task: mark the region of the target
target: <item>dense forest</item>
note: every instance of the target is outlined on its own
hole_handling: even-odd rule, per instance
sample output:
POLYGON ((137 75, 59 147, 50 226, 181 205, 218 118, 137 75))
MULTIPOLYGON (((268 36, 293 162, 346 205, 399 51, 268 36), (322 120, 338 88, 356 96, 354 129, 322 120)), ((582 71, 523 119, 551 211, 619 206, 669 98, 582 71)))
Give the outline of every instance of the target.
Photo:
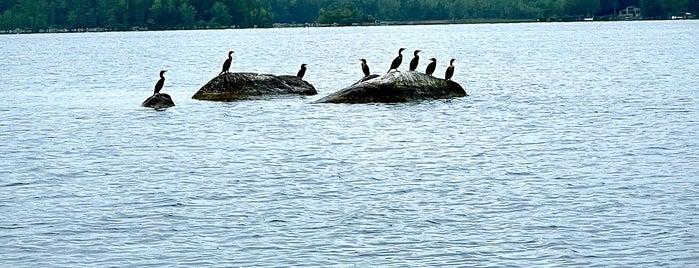
POLYGON ((301 24, 310 23, 348 25, 355 23, 370 23, 381 21, 469 20, 474 19, 542 19, 547 20, 612 15, 617 11, 631 5, 640 7, 644 18, 662 18, 687 12, 699 13, 699 0, 283 0, 57 0, 0 0, 0 30, 26 29, 35 31, 48 28, 65 29, 100 28, 111 30, 127 30, 135 28, 164 29, 224 28, 233 27, 270 27, 275 23, 301 24))

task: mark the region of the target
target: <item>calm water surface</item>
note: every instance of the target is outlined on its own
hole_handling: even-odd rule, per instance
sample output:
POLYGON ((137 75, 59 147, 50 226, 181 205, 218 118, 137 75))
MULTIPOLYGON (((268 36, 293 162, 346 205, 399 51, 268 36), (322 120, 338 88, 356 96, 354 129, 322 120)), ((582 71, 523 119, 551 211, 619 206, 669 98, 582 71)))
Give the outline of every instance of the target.
POLYGON ((279 29, 16 35, 0 35, 0 246, 0 267, 202 266, 334 266, 387 267, 402 266, 543 267, 693 267, 699 263, 699 21, 664 22, 566 23, 279 29), (442 76, 450 58, 457 58, 455 80, 465 87, 470 97, 399 104, 331 105, 310 103, 361 78, 358 58, 366 58, 374 73, 384 73, 399 47, 407 47, 403 70, 415 49, 423 49, 420 71, 431 57, 438 58, 437 76, 442 76), (228 50, 236 50, 231 70, 294 75, 301 63, 310 64, 305 79, 315 85, 320 95, 223 103, 191 100, 195 91, 217 74, 228 50), (177 106, 160 112, 138 106, 151 93, 160 69, 169 69, 164 91, 172 95, 177 106))

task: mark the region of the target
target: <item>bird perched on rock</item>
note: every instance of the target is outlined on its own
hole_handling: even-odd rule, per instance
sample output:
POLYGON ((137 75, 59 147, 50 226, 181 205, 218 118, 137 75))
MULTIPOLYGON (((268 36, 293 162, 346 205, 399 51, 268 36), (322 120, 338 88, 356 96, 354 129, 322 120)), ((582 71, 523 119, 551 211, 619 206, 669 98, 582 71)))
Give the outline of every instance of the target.
POLYGON ((420 50, 415 50, 414 53, 414 57, 411 61, 409 67, 409 71, 414 71, 416 70, 418 65, 419 59, 418 53, 422 51, 420 50))
POLYGON ((229 51, 228 56, 228 57, 224 62, 222 68, 222 70, 219 75, 223 74, 224 73, 228 73, 232 62, 232 53, 233 55, 234 51, 229 51))
POLYGON ((456 60, 452 58, 450 61, 450 65, 451 66, 447 67, 445 74, 445 80, 450 80, 452 77, 454 73, 454 69, 453 62, 456 60))
POLYGON ((165 80, 164 73, 168 71, 166 70, 161 70, 159 74, 160 78, 156 84, 155 83, 154 91, 153 95, 159 94, 160 90, 163 88, 165 80))
POLYGON ((430 62, 426 68, 425 74, 432 76, 436 68, 436 59, 431 57, 430 62))
POLYGON ((365 76, 365 77, 370 75, 370 70, 368 64, 367 66, 367 61, 364 59, 360 59, 361 63, 362 61, 361 66, 362 70, 365 76))
POLYGON ((392 61, 390 68, 387 72, 388 74, 391 70, 395 69, 397 72, 398 70, 397 68, 401 65, 402 61, 402 51, 406 49, 407 48, 400 48, 398 52, 399 55, 392 61))
POLYGON ((297 76, 298 78, 302 79, 305 74, 307 67, 306 69, 307 64, 301 64, 300 70, 298 71, 297 76))

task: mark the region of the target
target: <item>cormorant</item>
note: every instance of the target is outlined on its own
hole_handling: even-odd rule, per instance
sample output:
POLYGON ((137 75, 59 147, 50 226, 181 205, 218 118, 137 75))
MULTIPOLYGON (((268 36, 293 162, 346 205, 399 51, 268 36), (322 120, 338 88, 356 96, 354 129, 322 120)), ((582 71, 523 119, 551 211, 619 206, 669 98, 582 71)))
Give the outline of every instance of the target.
POLYGON ((451 66, 447 67, 445 74, 445 80, 450 80, 452 77, 454 73, 454 69, 453 62, 456 60, 452 58, 450 61, 450 65, 451 66))
POLYGON ((431 77, 436 68, 436 59, 431 57, 430 62, 426 68, 426 69, 425 73, 431 77))
POLYGON ((370 75, 370 70, 365 59, 360 59, 361 63, 362 70, 365 76, 365 77, 370 75))
POLYGON ((398 52, 399 55, 392 61, 390 68, 387 72, 388 73, 391 71, 389 70, 395 69, 397 72, 398 70, 397 68, 401 65, 402 61, 402 51, 406 49, 407 48, 400 48, 398 52))
POLYGON ((234 51, 229 51, 228 56, 228 57, 224 62, 223 64, 221 73, 219 75, 223 74, 224 73, 228 73, 232 62, 232 53, 233 55, 234 51))
POLYGON ((297 76, 298 78, 302 79, 305 74, 307 68, 306 67, 307 64, 301 64, 300 70, 298 71, 297 76))
POLYGON ((418 65, 419 59, 418 53, 422 51, 420 50, 415 50, 414 53, 414 57, 411 61, 409 66, 409 71, 415 71, 418 65))
POLYGON ((165 80, 164 73, 168 71, 166 70, 161 70, 159 75, 160 77, 154 88, 154 92, 153 95, 159 94, 160 90, 163 88, 165 80))

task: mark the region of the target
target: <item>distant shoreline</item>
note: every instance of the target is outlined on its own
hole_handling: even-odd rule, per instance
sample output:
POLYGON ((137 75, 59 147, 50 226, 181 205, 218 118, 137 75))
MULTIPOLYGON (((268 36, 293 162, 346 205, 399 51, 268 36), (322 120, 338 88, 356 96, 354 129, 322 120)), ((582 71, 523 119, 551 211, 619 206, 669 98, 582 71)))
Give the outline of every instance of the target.
POLYGON ((337 27, 360 26, 384 26, 419 25, 437 25, 460 24, 496 24, 519 23, 528 23, 565 22, 616 21, 649 21, 672 20, 695 20, 698 18, 682 18, 652 19, 609 17, 595 17, 591 18, 575 17, 567 17, 565 18, 531 19, 469 19, 447 20, 402 21, 385 21, 375 22, 353 23, 349 25, 309 23, 298 23, 294 24, 288 23, 275 23, 270 27, 256 27, 242 28, 235 26, 225 27, 177 28, 152 30, 146 27, 133 27, 129 30, 119 29, 120 30, 102 27, 69 29, 65 28, 54 28, 35 30, 26 30, 18 28, 13 30, 0 30, 0 35, 9 34, 26 34, 49 33, 74 33, 97 32, 121 32, 144 31, 162 31, 185 30, 207 30, 244 29, 265 28, 269 29, 274 28, 295 28, 318 27, 337 27))

